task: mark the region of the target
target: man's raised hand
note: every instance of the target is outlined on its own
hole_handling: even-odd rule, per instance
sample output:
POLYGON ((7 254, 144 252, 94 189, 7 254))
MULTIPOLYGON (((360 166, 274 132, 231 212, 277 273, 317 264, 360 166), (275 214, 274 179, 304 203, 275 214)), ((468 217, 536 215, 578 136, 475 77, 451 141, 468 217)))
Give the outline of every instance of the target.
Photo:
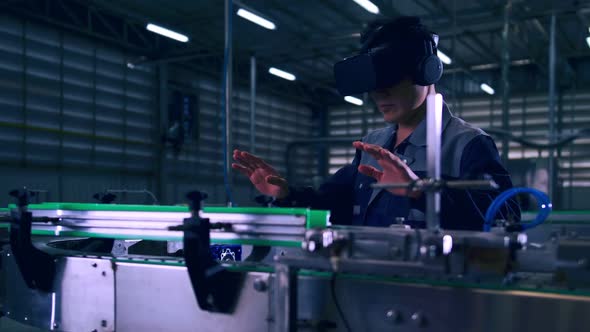
MULTIPOLYGON (((365 143, 356 140, 352 145, 357 149, 359 149, 369 154, 376 159, 382 170, 379 170, 373 166, 365 165, 360 165, 358 168, 359 172, 365 175, 375 178, 378 183, 407 183, 418 179, 418 176, 398 157, 385 148, 377 145, 365 143)), ((396 195, 405 196, 409 196, 415 198, 419 197, 422 193, 418 192, 409 191, 403 188, 391 188, 387 190, 396 195)))
POLYGON ((233 158, 236 162, 232 163, 232 168, 239 171, 243 174, 247 176, 258 191, 265 195, 275 197, 280 199, 286 197, 289 192, 287 180, 280 176, 280 174, 271 166, 262 159, 247 152, 235 149, 233 153, 233 158))

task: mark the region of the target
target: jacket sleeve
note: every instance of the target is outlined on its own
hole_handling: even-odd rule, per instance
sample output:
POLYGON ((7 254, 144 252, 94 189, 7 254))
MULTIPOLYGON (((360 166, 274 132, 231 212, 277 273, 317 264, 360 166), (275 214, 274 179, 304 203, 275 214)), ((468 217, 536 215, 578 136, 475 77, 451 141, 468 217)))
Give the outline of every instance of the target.
MULTIPOLYGON (((476 136, 464 149, 460 166, 460 176, 458 180, 482 179, 491 177, 499 186, 499 188, 482 190, 474 189, 444 189, 441 195, 441 228, 446 229, 454 229, 482 231, 486 211, 496 197, 502 192, 513 187, 510 175, 501 162, 497 148, 492 138, 484 135, 476 136)), ((497 217, 508 220, 520 221, 520 208, 517 202, 511 198, 501 209, 497 217)), ((423 194, 421 198, 412 202, 414 208, 425 211, 425 198, 423 194)))
POLYGON ((354 194, 353 190, 359 162, 360 158, 360 151, 357 151, 355 158, 352 163, 343 167, 330 177, 316 190, 311 187, 289 187, 289 195, 282 199, 275 200, 273 204, 280 207, 307 207, 317 209, 330 210, 330 218, 331 222, 341 224, 352 224, 354 194))

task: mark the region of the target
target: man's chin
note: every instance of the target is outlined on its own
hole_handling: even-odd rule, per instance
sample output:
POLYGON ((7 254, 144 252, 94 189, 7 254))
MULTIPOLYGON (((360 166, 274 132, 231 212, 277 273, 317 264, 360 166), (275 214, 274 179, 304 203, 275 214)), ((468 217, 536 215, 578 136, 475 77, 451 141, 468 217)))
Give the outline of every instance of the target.
POLYGON ((397 122, 397 117, 393 116, 390 114, 384 114, 383 117, 384 122, 391 124, 397 122))

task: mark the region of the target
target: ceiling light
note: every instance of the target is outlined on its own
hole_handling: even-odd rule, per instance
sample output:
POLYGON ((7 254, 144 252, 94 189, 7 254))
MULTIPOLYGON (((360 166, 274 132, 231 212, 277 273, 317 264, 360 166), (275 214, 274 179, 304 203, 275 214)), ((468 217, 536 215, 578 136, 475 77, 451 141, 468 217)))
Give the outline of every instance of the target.
POLYGON ((346 96, 345 95, 344 100, 350 103, 358 106, 362 106, 363 105, 363 101, 361 99, 351 96, 346 96))
POLYGON ((481 89, 485 92, 491 95, 494 95, 495 91, 494 89, 485 83, 482 83, 480 86, 481 89))
POLYGON ((437 55, 444 64, 450 65, 452 62, 451 58, 449 57, 440 50, 437 50, 437 55))
POLYGON ((146 29, 153 32, 164 36, 181 42, 188 42, 189 38, 186 36, 168 29, 159 26, 154 24, 149 23, 146 27, 146 29))
POLYGON ((356 3, 371 13, 375 14, 379 14, 379 8, 369 0, 352 0, 356 3))
POLYGON ((282 78, 290 81, 294 81, 296 78, 293 74, 283 71, 273 67, 272 67, 269 69, 269 73, 282 78))
POLYGON ((586 38, 586 41, 589 47, 590 47, 590 36, 586 38))
POLYGON ((242 8, 241 8, 237 11, 237 15, 263 27, 270 30, 274 30, 276 29, 276 25, 274 23, 251 12, 242 8))

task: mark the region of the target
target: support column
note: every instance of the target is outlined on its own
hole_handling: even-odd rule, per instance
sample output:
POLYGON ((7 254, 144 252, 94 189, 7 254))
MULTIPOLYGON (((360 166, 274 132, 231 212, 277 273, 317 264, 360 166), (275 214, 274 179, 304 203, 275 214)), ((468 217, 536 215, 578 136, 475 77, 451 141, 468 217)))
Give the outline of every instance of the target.
MULTIPOLYGON (((504 10, 504 22, 502 34, 502 69, 501 73, 502 77, 502 89, 503 93, 502 100, 502 129, 505 131, 509 131, 510 92, 509 75, 510 63, 509 40, 510 18, 512 6, 512 0, 507 0, 504 10)), ((502 137, 502 143, 501 156, 504 163, 508 163, 509 145, 509 141, 507 137, 502 137)))
MULTIPOLYGON (((549 88, 548 94, 549 132, 549 142, 555 142, 556 138, 555 114, 556 102, 556 78, 555 74, 556 60, 556 17, 554 13, 551 17, 549 52, 548 58, 549 88)), ((549 149, 548 166, 548 171, 549 175, 548 182, 548 194, 551 200, 555 199, 554 195, 555 165, 555 157, 554 155, 555 151, 554 147, 549 149)))
POLYGON ((250 57, 250 152, 254 155, 256 152, 256 95, 257 89, 256 66, 256 58, 254 55, 250 57))

